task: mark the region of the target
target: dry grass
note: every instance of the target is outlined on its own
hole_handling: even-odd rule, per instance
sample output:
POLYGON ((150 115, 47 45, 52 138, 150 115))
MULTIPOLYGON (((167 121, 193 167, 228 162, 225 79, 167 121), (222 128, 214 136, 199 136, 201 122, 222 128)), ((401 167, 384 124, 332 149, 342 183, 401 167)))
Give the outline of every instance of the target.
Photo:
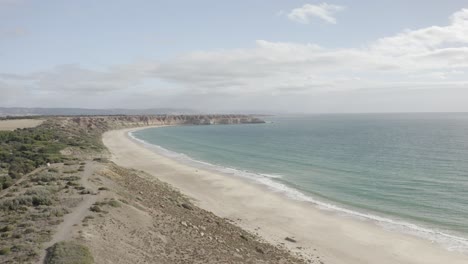
POLYGON ((14 130, 18 128, 26 128, 35 127, 39 125, 44 122, 44 120, 36 119, 14 119, 12 120, 0 120, 0 130, 6 130, 10 131, 14 130))

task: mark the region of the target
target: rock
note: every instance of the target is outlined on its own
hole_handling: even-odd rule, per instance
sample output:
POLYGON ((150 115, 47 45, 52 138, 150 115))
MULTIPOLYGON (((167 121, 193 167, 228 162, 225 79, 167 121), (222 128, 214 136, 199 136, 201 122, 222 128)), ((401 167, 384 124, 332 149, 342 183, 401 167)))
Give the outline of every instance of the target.
POLYGON ((263 254, 265 254, 264 250, 262 248, 258 247, 255 248, 255 249, 258 253, 263 254))
POLYGON ((183 226, 188 227, 188 224, 184 221, 181 222, 181 223, 183 226))
POLYGON ((294 238, 286 237, 285 240, 290 242, 295 243, 297 242, 294 238))
POLYGON ((248 241, 248 238, 242 234, 239 236, 246 241, 248 241))
POLYGON ((181 206, 186 209, 191 210, 193 210, 192 206, 188 205, 190 204, 182 203, 181 206))

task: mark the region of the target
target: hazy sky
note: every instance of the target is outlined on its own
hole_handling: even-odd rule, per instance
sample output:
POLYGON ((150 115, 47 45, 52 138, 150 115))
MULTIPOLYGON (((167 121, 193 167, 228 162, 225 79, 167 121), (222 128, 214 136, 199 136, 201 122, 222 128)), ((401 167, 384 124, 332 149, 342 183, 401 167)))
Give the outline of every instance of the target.
POLYGON ((179 107, 210 111, 343 112, 468 111, 468 2, 464 0, 428 1, 417 0, 370 1, 332 1, 260 0, 238 1, 208 0, 126 1, 0 0, 0 106, 53 107, 126 108, 179 107))

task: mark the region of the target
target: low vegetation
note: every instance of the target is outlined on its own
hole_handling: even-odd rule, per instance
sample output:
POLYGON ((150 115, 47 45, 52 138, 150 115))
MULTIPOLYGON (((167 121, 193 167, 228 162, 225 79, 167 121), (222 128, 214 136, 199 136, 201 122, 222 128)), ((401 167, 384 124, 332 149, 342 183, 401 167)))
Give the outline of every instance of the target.
MULTIPOLYGON (((57 225, 63 221, 63 216, 69 212, 81 200, 81 196, 91 193, 83 189, 79 182, 86 165, 85 159, 91 159, 99 155, 102 145, 100 138, 103 129, 97 128, 92 129, 78 125, 76 123, 53 118, 34 128, 18 129, 14 131, 0 131, 0 263, 35 263, 42 250, 42 244, 50 240, 57 225)), ((49 263, 91 263, 93 262, 70 262, 69 259, 60 262, 60 252, 66 252, 66 245, 56 247, 49 263)))
POLYGON ((44 263, 47 264, 90 264, 94 263, 93 257, 89 249, 84 245, 75 242, 69 241, 64 242, 60 242, 55 244, 47 250, 47 255, 44 263))
MULTIPOLYGON (((65 165, 78 165, 80 161, 74 160, 69 160, 69 157, 62 155, 61 151, 67 148, 72 148, 84 151, 96 151, 102 149, 102 144, 100 140, 100 134, 105 128, 104 124, 102 128, 89 129, 74 124, 67 126, 55 119, 50 119, 37 127, 31 128, 17 129, 14 131, 0 131, 0 190, 8 188, 12 185, 24 175, 41 166, 45 166, 48 163, 55 163, 64 162, 65 165)), ((63 173, 75 173, 78 171, 84 171, 84 166, 73 170, 67 170, 63 173)))
POLYGON ((55 163, 63 160, 60 150, 66 147, 66 142, 60 136, 45 125, 34 128, 18 129, 14 131, 0 131, 0 168, 8 175, 3 175, 0 179, 3 188, 7 188, 14 181, 23 175, 30 172, 36 168, 47 163, 55 163))
POLYGON ((63 216, 68 213, 73 206, 73 199, 79 199, 78 190, 68 194, 67 182, 77 183, 78 177, 74 176, 63 177, 57 172, 51 172, 44 170, 31 175, 27 178, 16 187, 3 191, 8 191, 7 195, 1 198, 0 203, 0 246, 2 257, 2 263, 31 263, 39 254, 41 250, 41 244, 50 240, 52 234, 56 226, 63 221, 63 216))

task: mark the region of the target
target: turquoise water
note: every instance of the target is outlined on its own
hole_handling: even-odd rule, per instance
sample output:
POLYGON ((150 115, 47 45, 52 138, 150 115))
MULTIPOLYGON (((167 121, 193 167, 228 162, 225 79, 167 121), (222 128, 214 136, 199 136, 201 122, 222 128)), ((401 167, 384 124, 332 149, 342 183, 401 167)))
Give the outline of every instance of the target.
POLYGON ((137 138, 171 151, 165 153, 181 159, 204 161, 202 164, 235 176, 242 176, 270 186, 274 190, 283 192, 290 197, 317 203, 326 208, 375 220, 385 227, 426 237, 444 244, 451 250, 467 251, 468 247, 468 189, 468 114, 464 113, 432 114, 367 114, 288 116, 265 118, 270 124, 165 127, 138 131, 132 134, 137 138))

